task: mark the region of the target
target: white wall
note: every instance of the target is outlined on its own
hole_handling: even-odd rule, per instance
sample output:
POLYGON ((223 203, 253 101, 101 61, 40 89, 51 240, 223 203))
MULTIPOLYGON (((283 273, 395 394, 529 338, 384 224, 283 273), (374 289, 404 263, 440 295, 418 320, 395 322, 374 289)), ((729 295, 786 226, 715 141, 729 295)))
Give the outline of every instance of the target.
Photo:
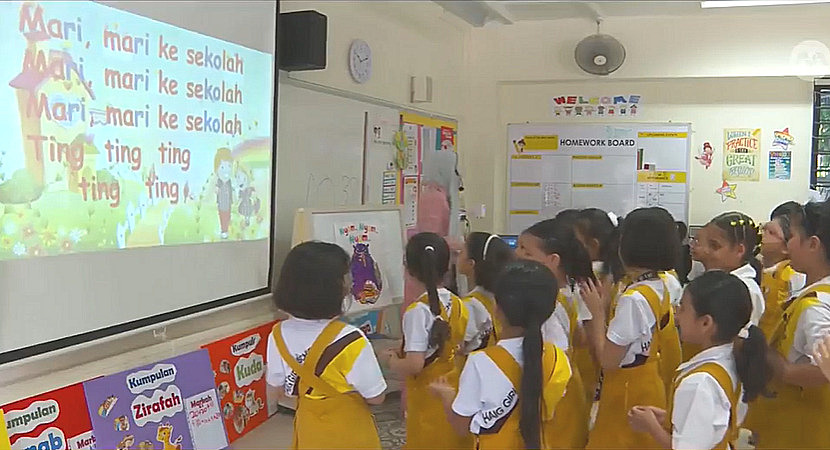
MULTIPOLYGON (((618 38, 627 48, 626 62, 618 71, 607 77, 590 76, 582 72, 573 61, 573 51, 577 42, 597 29, 591 21, 572 19, 486 27, 472 31, 469 60, 472 96, 467 103, 465 141, 461 150, 466 177, 468 205, 486 204, 491 214, 483 219, 473 219, 473 228, 505 230, 506 188, 505 127, 507 123, 526 121, 550 122, 555 120, 550 110, 550 98, 564 91, 598 93, 618 89, 635 89, 644 93, 643 121, 691 121, 695 130, 693 151, 697 150, 699 141, 708 140, 720 148, 722 128, 747 125, 765 127, 764 145, 768 148, 772 130, 766 128, 788 126, 797 132, 792 181, 781 191, 778 186, 752 189, 749 182, 737 192, 740 200, 742 189, 764 195, 764 199, 754 203, 723 204, 744 209, 760 218, 766 215, 778 199, 795 192, 809 181, 807 156, 802 152, 809 152, 810 84, 788 76, 805 73, 804 68, 791 63, 790 56, 794 47, 803 40, 818 40, 830 46, 830 28, 826 26, 826 17, 830 17, 830 5, 811 5, 798 8, 768 8, 749 14, 742 8, 716 11, 695 17, 606 18, 601 30, 618 38), (732 83, 713 79, 739 77, 732 83), (762 81, 753 77, 774 77, 762 81)), ((707 191, 715 182, 715 165, 708 171, 692 170, 692 184, 698 188, 691 198, 691 222, 702 221, 719 207, 707 191)))

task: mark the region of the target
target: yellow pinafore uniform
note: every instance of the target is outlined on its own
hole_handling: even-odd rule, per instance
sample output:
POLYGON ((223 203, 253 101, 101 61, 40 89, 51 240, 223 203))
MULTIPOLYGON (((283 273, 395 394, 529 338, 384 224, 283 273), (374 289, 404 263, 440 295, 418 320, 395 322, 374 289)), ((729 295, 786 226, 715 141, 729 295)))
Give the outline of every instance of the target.
POLYGON ((791 279, 798 274, 791 266, 789 260, 785 260, 775 265, 772 269, 764 270, 762 277, 761 287, 765 300, 765 309, 760 321, 759 326, 769 340, 783 314, 782 305, 790 300, 791 290, 791 279))
MULTIPOLYGON (((455 350, 464 342, 466 326, 469 319, 468 313, 458 296, 451 295, 452 302, 449 315, 443 304, 439 302, 441 310, 440 318, 450 325, 451 335, 448 341, 444 343, 442 352, 436 352, 426 359, 423 370, 418 375, 406 377, 406 428, 407 432, 406 449, 468 449, 473 447, 472 435, 461 437, 453 429, 447 420, 440 420, 445 414, 441 400, 429 391, 429 384, 441 377, 446 376, 450 384, 457 388, 460 374, 455 350)), ((428 296, 424 295, 407 308, 414 308, 418 302, 428 303, 428 296)))
MULTIPOLYGON (((645 363, 634 367, 627 367, 603 373, 602 388, 596 420, 588 441, 587 449, 634 449, 659 448, 657 442, 647 433, 635 432, 630 428, 627 417, 629 410, 636 405, 648 405, 665 408, 667 392, 671 389, 671 382, 666 382, 666 375, 671 369, 673 381, 673 374, 680 362, 680 346, 674 324, 673 311, 666 289, 662 301, 654 290, 646 285, 639 285, 627 290, 623 296, 639 292, 647 300, 656 320, 656 329, 652 339, 650 354, 645 363)), ((612 306, 611 315, 616 310, 612 306)))
POLYGON ((668 399, 668 404, 666 420, 664 427, 671 435, 672 431, 672 419, 674 400, 674 393, 684 378, 696 373, 707 373, 715 379, 727 395, 730 402, 730 421, 726 432, 722 441, 715 446, 713 450, 729 450, 731 445, 737 440, 740 428, 737 422, 738 418, 738 407, 740 399, 741 387, 739 382, 736 390, 728 372, 720 365, 716 363, 710 362, 699 366, 682 375, 678 374, 673 385, 672 394, 668 399))
POLYGON ((373 417, 364 398, 355 392, 341 392, 319 376, 326 369, 317 367, 322 355, 346 324, 339 321, 332 321, 323 330, 311 346, 302 365, 292 356, 285 343, 281 330, 281 323, 276 324, 273 330, 273 336, 279 353, 289 366, 299 377, 299 392, 297 408, 294 421, 294 431, 292 449, 382 449, 373 417))
MULTIPOLYGON (((774 379, 767 388, 774 398, 760 397, 751 404, 745 426, 758 435, 757 449, 830 449, 830 428, 827 421, 830 416, 830 383, 817 387, 805 388, 785 383, 779 379, 774 379)), ((830 284, 819 284, 808 289, 795 299, 783 305, 783 314, 770 340, 770 350, 779 352, 785 359, 792 347, 798 322, 801 315, 807 308, 819 304, 817 293, 830 293, 830 284)))
MULTIPOLYGON (((553 420, 545 426, 546 443, 550 449, 583 449, 587 441, 590 416, 590 404, 586 396, 582 378, 578 368, 575 364, 571 364, 572 375, 570 379, 564 396, 557 407, 553 420)), ((577 314, 576 305, 571 304, 561 291, 557 297, 558 307, 564 308, 568 315, 570 332, 568 338, 570 344, 569 351, 569 357, 574 352, 574 338, 577 327, 577 314)))
MULTIPOLYGON (((563 351, 547 342, 543 347, 542 361, 543 377, 540 418, 542 422, 541 427, 542 434, 541 438, 543 450, 553 448, 547 442, 548 437, 545 432, 552 428, 547 425, 559 412, 557 404, 562 397, 571 374, 570 367, 563 351)), ((514 409, 503 425, 497 433, 482 433, 477 436, 476 450, 524 450, 526 447, 520 431, 520 419, 521 415, 519 409, 514 409)), ((521 380, 522 368, 509 352, 502 347, 495 345, 482 350, 505 375, 516 390, 521 396, 521 380)), ((520 408, 519 403, 514 408, 520 408)))
POLYGON ((495 345, 501 333, 501 328, 502 326, 497 319, 495 314, 496 308, 495 301, 482 293, 478 291, 474 291, 462 300, 465 304, 473 299, 473 298, 479 301, 485 308, 490 316, 492 324, 492 328, 488 337, 486 347, 489 347, 495 345))

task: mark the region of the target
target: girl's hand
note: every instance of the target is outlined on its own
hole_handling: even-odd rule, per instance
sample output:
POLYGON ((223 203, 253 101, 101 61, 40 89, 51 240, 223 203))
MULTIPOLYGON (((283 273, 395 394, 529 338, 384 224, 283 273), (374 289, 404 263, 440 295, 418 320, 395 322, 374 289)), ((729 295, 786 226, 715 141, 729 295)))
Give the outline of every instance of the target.
POLYGON ((827 335, 816 343, 812 356, 814 361, 821 370, 826 378, 830 379, 830 335, 827 335))
POLYGON ((590 312, 596 317, 600 312, 604 311, 603 291, 601 285, 596 283, 590 279, 588 279, 581 283, 580 284, 580 294, 590 312))
POLYGON ((440 398, 454 398, 456 394, 456 390, 448 381, 446 375, 437 379, 429 384, 429 389, 432 394, 440 398))
MULTIPOLYGON (((637 432, 644 432, 648 433, 656 427, 660 427, 661 425, 652 407, 644 406, 634 406, 628 413, 629 424, 632 429, 637 432)), ((665 416, 665 410, 662 415, 665 416)))

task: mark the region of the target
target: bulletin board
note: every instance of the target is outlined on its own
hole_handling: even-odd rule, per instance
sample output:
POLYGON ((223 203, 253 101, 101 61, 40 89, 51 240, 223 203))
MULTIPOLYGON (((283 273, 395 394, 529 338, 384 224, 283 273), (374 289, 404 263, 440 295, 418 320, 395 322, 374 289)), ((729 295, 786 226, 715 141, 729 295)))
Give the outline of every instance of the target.
POLYGON ((668 210, 675 219, 688 223, 689 201, 689 178, 691 125, 687 123, 593 124, 509 124, 507 130, 508 184, 508 197, 507 220, 509 233, 517 234, 538 221, 553 217, 563 209, 595 207, 622 215, 638 207, 659 206, 668 210))

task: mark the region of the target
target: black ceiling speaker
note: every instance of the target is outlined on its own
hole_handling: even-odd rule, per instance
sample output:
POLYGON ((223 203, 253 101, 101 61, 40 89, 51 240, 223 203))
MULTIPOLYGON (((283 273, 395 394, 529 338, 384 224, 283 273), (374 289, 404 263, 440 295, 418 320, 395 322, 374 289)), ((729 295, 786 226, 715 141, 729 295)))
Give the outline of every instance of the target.
POLYGON ((320 70, 326 68, 327 20, 326 16, 316 11, 310 10, 284 13, 280 13, 278 17, 278 51, 279 70, 294 71, 320 70))

